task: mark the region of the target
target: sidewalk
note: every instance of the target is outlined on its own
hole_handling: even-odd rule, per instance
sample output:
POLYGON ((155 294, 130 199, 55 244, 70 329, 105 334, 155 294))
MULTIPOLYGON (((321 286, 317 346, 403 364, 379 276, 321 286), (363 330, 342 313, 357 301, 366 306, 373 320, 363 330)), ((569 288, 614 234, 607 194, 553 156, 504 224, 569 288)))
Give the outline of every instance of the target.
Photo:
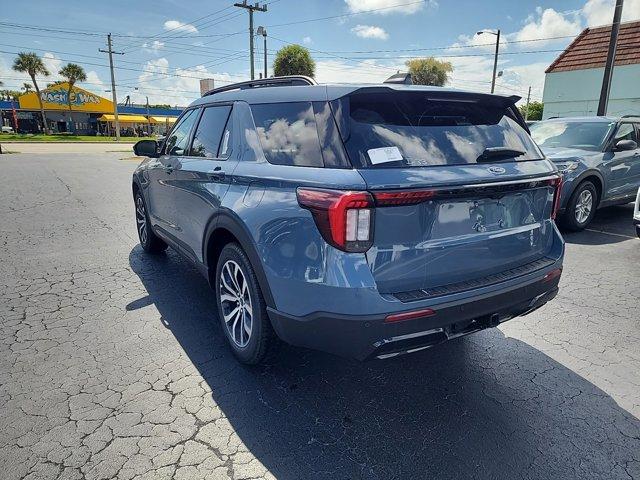
POLYGON ((60 153, 104 153, 108 152, 131 153, 133 156, 133 144, 129 143, 106 142, 96 143, 89 143, 75 142, 63 143, 59 142, 53 143, 17 142, 0 142, 2 146, 2 151, 6 153, 47 153, 51 154, 60 153))

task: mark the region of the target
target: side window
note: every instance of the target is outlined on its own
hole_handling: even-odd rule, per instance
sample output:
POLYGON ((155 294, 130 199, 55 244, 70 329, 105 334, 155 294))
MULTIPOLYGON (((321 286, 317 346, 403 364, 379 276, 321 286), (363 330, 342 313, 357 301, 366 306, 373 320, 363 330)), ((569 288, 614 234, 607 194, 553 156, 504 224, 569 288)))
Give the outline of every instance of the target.
POLYGON ((205 108, 195 133, 190 153, 191 156, 210 158, 226 157, 230 154, 231 141, 230 136, 231 128, 231 124, 230 116, 231 106, 215 106, 205 108))
POLYGON ((261 145, 267 161, 273 164, 297 166, 318 167, 324 166, 313 109, 311 102, 297 102, 293 103, 260 104, 251 106, 252 113, 261 145))
POLYGON ((619 127, 615 135, 614 140, 614 146, 618 141, 625 140, 632 140, 636 142, 638 141, 634 127, 634 125, 630 123, 622 123, 619 127))
POLYGON ((184 155, 189 139, 189 135, 197 117, 197 114, 196 110, 191 110, 184 115, 176 126, 172 130, 169 136, 165 141, 165 153, 171 155, 176 155, 180 156, 184 155))

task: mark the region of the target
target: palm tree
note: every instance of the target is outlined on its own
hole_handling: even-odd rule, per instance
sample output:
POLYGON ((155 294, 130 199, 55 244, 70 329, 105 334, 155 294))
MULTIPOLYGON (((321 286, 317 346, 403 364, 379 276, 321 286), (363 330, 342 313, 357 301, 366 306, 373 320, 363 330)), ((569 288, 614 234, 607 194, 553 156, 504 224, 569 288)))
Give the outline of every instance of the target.
POLYGON ((31 89, 33 88, 31 84, 26 82, 24 83, 22 88, 25 92, 26 93, 30 93, 31 89))
MULTIPOLYGON (((59 74, 67 80, 68 84, 68 91, 67 100, 69 108, 70 116, 72 108, 71 105, 71 94, 74 86, 76 82, 81 82, 86 81, 86 74, 83 68, 79 65, 73 63, 69 63, 60 69, 59 74)), ((72 130, 75 130, 74 122, 71 119, 72 130)))
POLYGON ((19 72, 26 73, 30 76, 38 98, 44 130, 46 132, 48 129, 40 91, 36 79, 36 75, 40 74, 44 76, 49 76, 49 72, 42 61, 42 60, 36 53, 28 52, 20 52, 14 61, 13 70, 19 72))

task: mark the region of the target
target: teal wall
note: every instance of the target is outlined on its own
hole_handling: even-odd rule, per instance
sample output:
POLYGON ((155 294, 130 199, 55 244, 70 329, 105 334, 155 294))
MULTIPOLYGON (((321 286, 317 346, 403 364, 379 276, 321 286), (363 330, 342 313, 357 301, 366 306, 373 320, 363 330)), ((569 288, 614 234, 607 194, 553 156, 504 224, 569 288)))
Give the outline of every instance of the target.
MULTIPOLYGON (((544 103, 543 119, 555 116, 563 117, 576 116, 596 116, 604 68, 591 69, 546 73, 543 97, 544 103)), ((613 116, 619 116, 627 114, 635 114, 640 115, 640 64, 615 66, 607 114, 613 116)))

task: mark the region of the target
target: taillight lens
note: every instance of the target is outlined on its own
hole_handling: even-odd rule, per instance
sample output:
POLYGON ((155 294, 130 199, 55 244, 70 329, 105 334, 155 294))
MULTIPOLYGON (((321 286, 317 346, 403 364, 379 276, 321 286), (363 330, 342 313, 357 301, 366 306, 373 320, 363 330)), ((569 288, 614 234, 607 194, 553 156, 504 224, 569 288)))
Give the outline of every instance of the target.
POLYGON ((327 189, 305 188, 297 188, 297 196, 300 206, 311 211, 317 226, 322 236, 330 245, 347 252, 365 252, 371 247, 373 232, 373 214, 372 209, 374 205, 373 198, 368 192, 331 190, 327 189))
POLYGON ((563 179, 561 175, 558 178, 550 182, 554 187, 554 194, 553 207, 551 217, 554 221, 556 218, 560 208, 561 198, 561 194, 563 183, 563 179))
POLYGON ((432 190, 406 190, 404 191, 391 191, 373 192, 375 200, 376 206, 394 206, 415 205, 423 202, 435 196, 435 192, 432 190))

